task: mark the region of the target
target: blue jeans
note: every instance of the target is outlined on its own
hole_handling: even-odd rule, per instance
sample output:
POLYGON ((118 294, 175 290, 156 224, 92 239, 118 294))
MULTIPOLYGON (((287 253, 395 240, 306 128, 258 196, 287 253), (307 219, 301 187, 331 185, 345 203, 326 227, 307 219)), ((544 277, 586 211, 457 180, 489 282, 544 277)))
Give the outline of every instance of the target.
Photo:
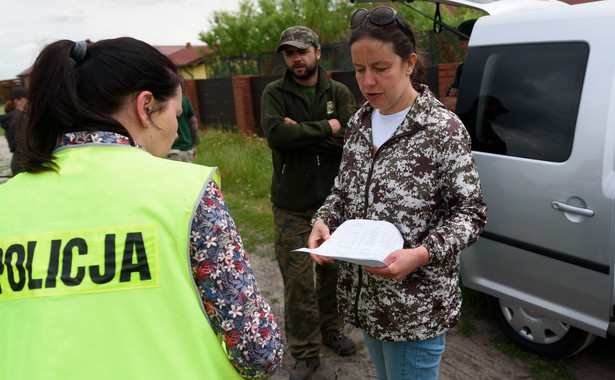
POLYGON ((382 341, 372 338, 363 329, 363 334, 366 345, 371 358, 375 366, 376 374, 379 380, 429 380, 438 378, 438 372, 442 354, 445 347, 445 333, 433 338, 420 341, 412 341, 400 342, 382 341))

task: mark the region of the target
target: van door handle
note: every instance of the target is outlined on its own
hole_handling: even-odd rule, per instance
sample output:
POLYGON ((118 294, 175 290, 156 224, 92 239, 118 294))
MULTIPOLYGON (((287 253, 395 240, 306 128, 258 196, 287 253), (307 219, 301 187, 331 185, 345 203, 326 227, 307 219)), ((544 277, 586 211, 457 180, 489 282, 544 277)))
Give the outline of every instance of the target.
POLYGON ((559 210, 565 212, 576 214, 587 217, 591 217, 594 216, 594 210, 569 205, 569 204, 564 203, 556 201, 552 201, 552 207, 557 210, 559 210))

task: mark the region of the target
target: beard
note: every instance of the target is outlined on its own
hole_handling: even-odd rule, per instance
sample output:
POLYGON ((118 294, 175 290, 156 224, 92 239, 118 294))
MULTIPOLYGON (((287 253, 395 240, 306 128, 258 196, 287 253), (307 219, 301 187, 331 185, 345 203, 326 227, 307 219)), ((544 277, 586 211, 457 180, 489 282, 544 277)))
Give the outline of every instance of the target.
POLYGON ((297 74, 294 66, 291 70, 291 73, 293 77, 300 80, 304 80, 310 78, 315 72, 317 68, 317 64, 315 64, 312 66, 303 65, 303 70, 305 71, 301 74, 297 74))

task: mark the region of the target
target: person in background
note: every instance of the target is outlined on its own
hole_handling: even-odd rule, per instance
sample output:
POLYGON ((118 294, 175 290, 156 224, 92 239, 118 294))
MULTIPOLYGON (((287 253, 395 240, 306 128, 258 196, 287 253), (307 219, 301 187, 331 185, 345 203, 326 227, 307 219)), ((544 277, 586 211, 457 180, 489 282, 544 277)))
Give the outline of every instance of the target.
POLYGON ((20 160, 20 154, 18 149, 20 137, 27 121, 28 91, 26 87, 20 86, 12 89, 9 94, 10 100, 5 109, 7 112, 0 120, 3 129, 5 129, 5 136, 9 145, 9 149, 12 153, 11 162, 11 170, 13 177, 22 171, 20 160))
POLYGON ((13 119, 13 115, 12 111, 16 108, 13 102, 9 98, 4 104, 4 108, 5 114, 1 115, 0 116, 0 127, 1 127, 5 130, 5 134, 6 134, 10 121, 11 123, 13 119))
MULTIPOLYGON (((14 104, 9 98, 4 104, 4 108, 5 114, 0 115, 0 126, 4 131, 4 138, 7 139, 7 144, 9 148, 9 152, 11 152, 10 146, 8 143, 8 139, 6 136, 8 132, 8 127, 13 128, 12 124, 13 124, 13 115, 12 111, 14 110, 14 104)), ((9 162, 8 169, 10 171, 10 159, 7 155, 7 162, 9 162)), ((10 176, 3 175, 3 177, 11 177, 10 176)), ((12 153, 11 156, 12 159, 12 153)))
POLYGON ((0 116, 0 124, 4 130, 5 129, 4 124, 10 117, 10 112, 14 110, 15 106, 12 100, 8 99, 4 104, 4 110, 5 114, 1 115, 0 116))
POLYGON ((262 93, 261 124, 268 144, 272 151, 273 171, 271 194, 272 207, 275 226, 275 252, 284 283, 285 321, 286 339, 295 362, 290 379, 308 379, 320 364, 319 354, 322 344, 331 347, 341 355, 351 355, 355 350, 355 344, 342 333, 342 323, 337 311, 335 288, 337 277, 337 264, 318 266, 314 281, 314 265, 309 256, 291 251, 306 246, 311 227, 310 222, 313 215, 329 193, 340 162, 345 126, 350 116, 350 106, 354 106, 354 97, 346 86, 329 78, 326 72, 318 63, 321 53, 317 35, 310 29, 304 26, 294 26, 282 31, 278 52, 282 52, 287 68, 283 78, 270 83, 262 93))
POLYGON ((178 137, 174 142, 167 156, 167 158, 174 160, 188 162, 192 162, 197 157, 197 146, 199 145, 200 141, 198 134, 198 120, 189 99, 184 95, 182 95, 182 106, 183 112, 178 118, 178 137))
POLYGON ((269 377, 280 368, 284 350, 280 332, 269 305, 260 290, 235 225, 219 190, 217 169, 164 159, 177 135, 177 117, 182 111, 182 79, 171 61, 152 46, 135 39, 124 37, 91 43, 60 40, 45 47, 35 61, 30 80, 29 119, 20 148, 24 172, 0 186, 0 320, 0 339, 5 342, 0 349, 0 377, 8 379, 229 379, 269 377))
MULTIPOLYGON (((442 103, 453 112, 455 111, 457 99, 459 92, 460 79, 463 69, 463 61, 457 67, 454 79, 453 81, 447 90, 446 96, 442 98, 442 103)), ((470 37, 474 26, 477 20, 475 19, 463 21, 458 27, 458 31, 469 37, 470 37)), ((461 36, 459 36, 458 44, 463 51, 465 56, 467 54, 469 39, 461 36)))
MULTIPOLYGON (((337 293, 340 312, 346 322, 363 330, 364 339, 379 379, 436 379, 442 354, 445 347, 445 334, 458 322, 462 298, 458 282, 460 251, 476 241, 486 222, 486 205, 483 199, 477 170, 471 153, 469 135, 458 117, 439 102, 425 84, 424 68, 417 54, 416 38, 411 25, 391 7, 378 7, 371 10, 359 9, 351 16, 349 41, 357 82, 367 102, 351 117, 347 127, 342 162, 331 193, 315 215, 308 245, 311 249, 320 246, 342 222, 353 219, 383 220, 395 224, 404 238, 403 248, 392 252, 384 260, 387 266, 375 268, 340 261, 337 293)), ((310 254, 317 265, 334 261, 327 257, 310 254)))

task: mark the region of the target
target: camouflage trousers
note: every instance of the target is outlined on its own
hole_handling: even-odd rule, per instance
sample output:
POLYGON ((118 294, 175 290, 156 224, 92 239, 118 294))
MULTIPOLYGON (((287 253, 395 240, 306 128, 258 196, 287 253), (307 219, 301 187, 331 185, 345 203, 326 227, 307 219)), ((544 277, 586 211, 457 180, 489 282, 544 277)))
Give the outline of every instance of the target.
POLYGON ((273 206, 273 213, 275 225, 275 252, 284 283, 285 321, 286 340, 293 358, 298 359, 312 358, 318 356, 324 334, 332 330, 339 330, 343 326, 337 311, 336 289, 337 275, 337 263, 332 264, 316 265, 306 252, 291 252, 291 250, 307 246, 307 241, 311 230, 310 221, 316 210, 296 211, 281 209, 273 206))

